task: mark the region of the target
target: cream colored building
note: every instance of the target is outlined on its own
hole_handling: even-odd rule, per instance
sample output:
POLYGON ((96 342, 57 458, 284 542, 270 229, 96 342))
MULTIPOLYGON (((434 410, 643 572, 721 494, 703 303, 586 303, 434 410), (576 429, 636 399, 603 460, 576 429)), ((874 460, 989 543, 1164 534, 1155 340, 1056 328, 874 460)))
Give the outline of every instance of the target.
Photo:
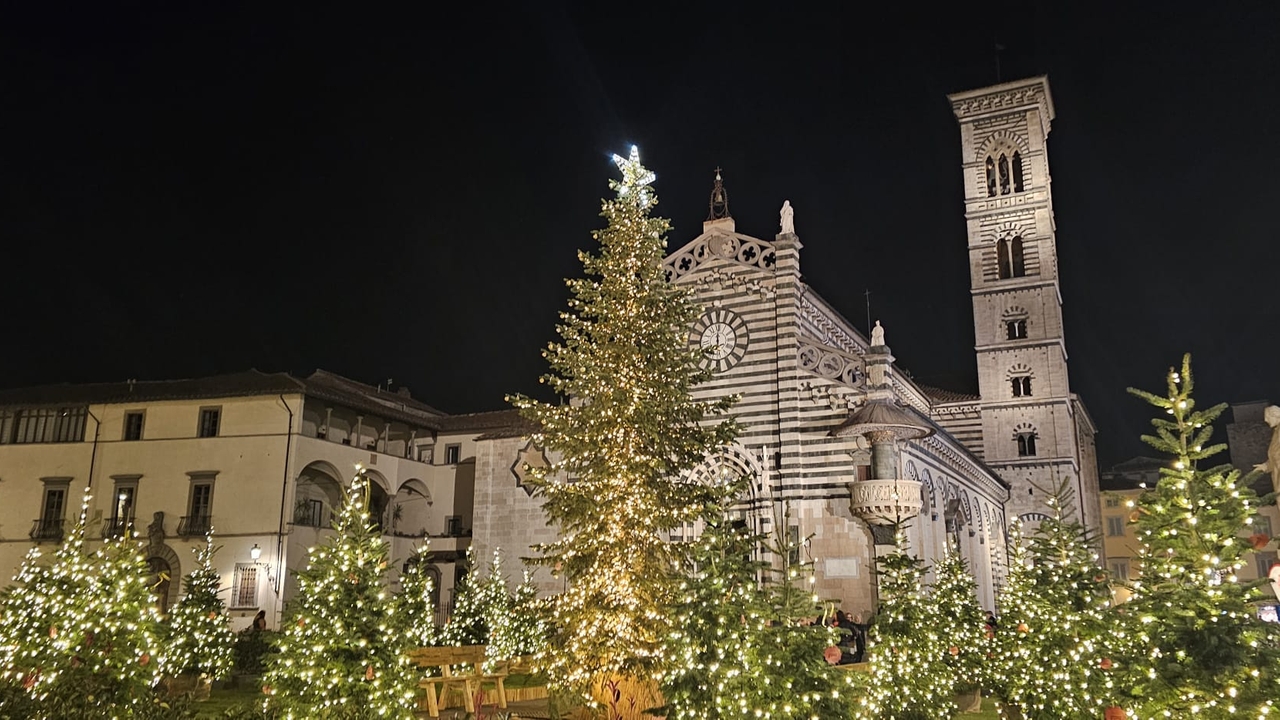
POLYGON ((324 538, 344 487, 361 467, 372 482, 371 513, 389 542, 396 569, 424 542, 430 541, 430 568, 438 575, 442 610, 447 610, 460 559, 471 543, 475 440, 489 425, 509 423, 511 413, 448 416, 411 397, 405 388, 394 393, 319 371, 305 379, 253 371, 189 380, 46 386, 0 391, 0 572, 10 579, 33 543, 52 546, 77 517, 86 485, 92 483, 90 538, 136 530, 145 541, 161 605, 170 605, 178 598, 180 577, 191 569, 192 551, 213 528, 225 598, 239 628, 259 610, 266 610, 271 627, 296 589, 291 574, 305 564, 306 549, 324 538))

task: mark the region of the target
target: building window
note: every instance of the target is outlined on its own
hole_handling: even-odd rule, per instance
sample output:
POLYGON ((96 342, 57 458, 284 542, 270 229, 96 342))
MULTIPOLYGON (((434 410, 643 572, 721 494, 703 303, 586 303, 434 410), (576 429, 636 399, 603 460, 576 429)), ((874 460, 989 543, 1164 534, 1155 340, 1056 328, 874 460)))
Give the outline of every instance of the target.
POLYGON ((1112 574, 1115 579, 1124 580, 1129 580, 1129 564, 1127 560, 1112 560, 1110 563, 1110 569, 1112 574))
POLYGON ((445 446, 445 464, 456 464, 460 462, 461 444, 450 444, 445 446))
POLYGON ((1016 438, 1018 450, 1019 457, 1031 457, 1036 455, 1036 434, 1032 431, 1024 431, 1017 434, 1016 438))
POLYGON ((232 608, 256 608, 258 604, 258 573, 259 569, 256 564, 236 564, 235 579, 232 596, 232 608))
POLYGON ((796 565, 800 563, 800 527, 797 525, 789 525, 787 531, 787 559, 789 565, 796 565))
POLYGON ((129 532, 133 526, 135 515, 136 501, 138 481, 136 476, 125 478, 116 478, 112 499, 112 511, 110 519, 104 526, 104 537, 115 537, 129 532))
POLYGON ((69 442, 79 442, 83 440, 87 414, 87 407, 65 407, 63 408, 37 408, 8 411, 0 411, 0 444, 62 443, 69 442))
POLYGON ((296 502, 293 524, 308 527, 322 527, 323 519, 323 500, 314 498, 303 498, 296 502))
POLYGON ((998 278, 1003 279, 1022 277, 1026 275, 1024 248, 1024 243, 1021 237, 999 239, 997 246, 998 278))
POLYGON ((201 408, 199 414, 198 437, 204 438, 217 437, 219 433, 220 425, 220 408, 201 408))
POLYGON ((1258 515, 1253 518, 1254 533, 1261 534, 1269 537, 1273 537, 1271 520, 1268 516, 1258 515))
POLYGON ((1006 331, 1008 340, 1027 339, 1027 319, 1017 319, 1006 321, 1006 331))
POLYGON ((211 517, 213 482, 211 479, 193 480, 190 487, 188 506, 188 515, 182 518, 179 529, 179 536, 203 536, 210 532, 212 525, 211 517))
POLYGON ((62 539, 65 520, 66 499, 70 480, 66 479, 45 480, 43 500, 40 515, 35 524, 30 535, 34 541, 58 541, 62 539))
POLYGON ((988 156, 985 163, 985 175, 988 197, 995 197, 997 194, 997 188, 996 165, 994 157, 988 156))
POLYGON ((1018 193, 1023 192, 1024 186, 1022 160, 1020 152, 1016 151, 1012 154, 1011 163, 1011 171, 1013 183, 1013 192, 1018 193))
POLYGON ((1115 508, 1120 506, 1120 498, 1112 496, 1105 497, 1105 506, 1109 508, 1115 508))
POLYGON ((1107 519, 1107 535, 1110 537, 1124 537, 1125 522, 1123 517, 1119 516, 1109 516, 1107 519))
POLYGON ((1258 578, 1267 578, 1273 565, 1280 560, 1280 555, 1274 551, 1269 551, 1265 552, 1255 552, 1256 567, 1258 574, 1258 578))
POLYGON ((461 516, 446 516, 446 536, 453 537, 460 537, 462 534, 462 528, 461 524, 462 520, 461 516))
POLYGON ((123 440, 128 441, 134 441, 141 440, 143 435, 144 411, 130 411, 125 413, 124 418, 123 440))
POLYGON ((1011 386, 1013 397, 1028 397, 1032 395, 1032 378, 1028 376, 1011 377, 1011 386))

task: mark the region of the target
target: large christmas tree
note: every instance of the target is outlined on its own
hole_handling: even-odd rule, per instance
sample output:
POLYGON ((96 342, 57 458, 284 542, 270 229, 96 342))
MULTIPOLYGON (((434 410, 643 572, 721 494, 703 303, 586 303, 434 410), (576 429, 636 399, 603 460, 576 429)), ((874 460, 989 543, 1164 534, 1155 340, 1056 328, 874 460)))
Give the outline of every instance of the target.
POLYGON ((1100 718, 1112 699, 1114 656, 1122 638, 1116 633, 1115 616, 1110 610, 1111 591, 1106 572, 1098 565, 1095 540, 1077 518, 1067 481, 1046 493, 1047 513, 1023 550, 1021 532, 1013 533, 1009 580, 1000 599, 1002 614, 992 666, 999 674, 996 684, 1005 702, 1018 708, 1027 720, 1086 720, 1100 718))
POLYGON ((728 410, 732 398, 713 403, 694 401, 690 390, 710 376, 697 365, 702 356, 688 343, 688 330, 698 313, 686 291, 669 284, 662 267, 668 222, 650 215, 657 201, 650 186, 655 175, 642 166, 634 146, 629 158, 614 156, 623 178, 610 184, 616 195, 602 203, 606 227, 594 234, 600 245, 598 254, 579 253, 587 277, 568 281, 572 297, 558 329, 562 339, 543 352, 552 370, 542 380, 569 403, 542 403, 523 396, 512 400, 539 429, 533 439, 558 460, 546 468, 527 468, 548 519, 560 528, 560 540, 538 547, 538 561, 563 573, 569 585, 552 608, 556 635, 542 661, 554 683, 584 689, 612 672, 652 679, 661 666, 660 647, 666 631, 666 609, 676 596, 672 554, 663 534, 700 514, 703 501, 681 476, 735 436, 731 422, 704 423, 728 410))
POLYGON ((0 617, 0 683, 6 686, 0 694, 6 716, 32 718, 113 718, 146 712, 154 703, 152 689, 160 679, 157 634, 158 615, 146 581, 149 571, 136 540, 127 534, 110 539, 90 555, 85 546, 85 532, 91 496, 86 492, 78 521, 72 527, 47 566, 37 548, 30 551, 13 584, 5 592, 0 617))
POLYGON ((311 548, 308 568, 297 574, 298 592, 284 623, 278 653, 272 655, 264 681, 265 707, 285 718, 412 718, 415 708, 416 676, 406 654, 411 641, 388 593, 385 581, 388 547, 368 518, 368 481, 361 473, 353 479, 341 511, 333 522, 334 535, 322 546, 311 548))
POLYGON ((925 595, 923 584, 925 572, 922 562, 910 553, 904 526, 898 522, 894 527, 895 550, 879 559, 878 574, 880 605, 869 634, 870 675, 856 709, 859 720, 944 720, 952 717, 959 711, 954 702, 955 677, 944 656, 948 655, 948 639, 944 636, 932 601, 925 595))
POLYGON ((224 601, 219 597, 220 575, 211 562, 217 549, 213 547, 211 532, 204 544, 193 549, 196 556, 196 568, 184 578, 185 594, 167 619, 167 643, 163 656, 165 672, 172 675, 183 673, 195 673, 213 680, 218 680, 230 674, 234 660, 234 636, 230 628, 224 601))
POLYGON ((823 658, 823 650, 835 642, 835 631, 828 627, 807 625, 820 610, 809 589, 795 586, 807 583, 809 565, 789 562, 795 556, 785 550, 778 556, 783 565, 776 581, 788 587, 761 586, 761 579, 771 574, 766 563, 753 559, 763 547, 765 537, 755 535, 727 509, 738 493, 728 492, 723 506, 707 517, 703 534, 689 546, 682 566, 685 576, 673 613, 673 626, 663 649, 668 667, 661 681, 669 717, 678 720, 725 720, 749 717, 807 720, 812 717, 847 717, 847 701, 842 694, 847 676, 836 674, 823 658))
POLYGON ((1136 504, 1137 537, 1140 542, 1140 575, 1126 608, 1139 649, 1124 670, 1125 687, 1131 691, 1129 708, 1138 718, 1193 717, 1204 719, 1280 717, 1280 627, 1259 620, 1254 605, 1264 597, 1259 583, 1241 583, 1235 574, 1249 562, 1254 549, 1242 539, 1262 502, 1242 475, 1229 465, 1201 469, 1199 463, 1224 450, 1225 444, 1210 445, 1213 423, 1227 406, 1223 404, 1199 411, 1192 396, 1193 384, 1189 354, 1179 370, 1169 370, 1165 394, 1130 390, 1163 412, 1152 421, 1156 432, 1143 440, 1171 456, 1170 466, 1162 469, 1157 485, 1141 495, 1136 504))

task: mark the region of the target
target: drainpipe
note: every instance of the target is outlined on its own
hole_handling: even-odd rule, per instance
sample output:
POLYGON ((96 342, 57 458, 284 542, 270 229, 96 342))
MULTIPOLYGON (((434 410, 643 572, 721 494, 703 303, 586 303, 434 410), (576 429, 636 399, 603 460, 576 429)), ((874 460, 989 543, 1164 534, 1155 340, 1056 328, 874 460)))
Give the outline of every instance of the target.
POLYGON ((93 474, 96 458, 96 450, 98 446, 100 429, 100 421, 86 406, 86 413, 95 420, 95 433, 92 445, 91 456, 91 460, 88 472, 87 485, 87 489, 92 489, 93 474))
POLYGON ((281 501, 281 507, 277 537, 276 563, 277 567, 273 587, 278 601, 281 591, 281 576, 284 569, 283 564, 283 545, 285 518, 285 507, 287 499, 287 489, 289 481, 289 469, 291 447, 292 429, 294 414, 282 393, 279 397, 289 415, 289 422, 286 437, 286 450, 283 475, 281 501))

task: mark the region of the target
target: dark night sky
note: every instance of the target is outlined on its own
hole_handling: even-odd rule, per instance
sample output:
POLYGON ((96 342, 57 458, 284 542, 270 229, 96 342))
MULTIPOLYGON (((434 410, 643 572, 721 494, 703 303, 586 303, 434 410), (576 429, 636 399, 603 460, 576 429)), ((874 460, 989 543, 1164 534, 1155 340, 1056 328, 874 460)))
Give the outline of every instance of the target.
POLYGON ((1104 464, 1141 452, 1148 409, 1123 391, 1128 384, 1160 389, 1165 369, 1190 350, 1196 358, 1202 402, 1280 399, 1279 233, 1272 218, 1280 202, 1280 7, 1273 3, 1150 3, 1131 11, 1077 2, 966 5, 935 15, 916 3, 872 11, 791 4, 747 12, 725 4, 540 3, 394 12, 369 7, 214 3, 9 4, 0 14, 0 227, 5 307, 0 385, 185 377, 255 368, 304 373, 317 366, 374 384, 390 378, 450 413, 501 408, 504 392, 536 390, 544 344, 566 299, 562 278, 580 274, 574 250, 588 246, 615 153, 635 142, 658 177, 659 211, 674 222, 673 249, 700 233, 714 166, 722 165, 739 231, 771 239, 784 198, 795 206, 805 279, 861 328, 866 288, 898 359, 921 382, 964 390, 976 389, 957 130, 944 95, 995 81, 994 42, 1004 43, 1003 79, 1048 73, 1057 108, 1050 149, 1071 378, 1099 424, 1104 464))

